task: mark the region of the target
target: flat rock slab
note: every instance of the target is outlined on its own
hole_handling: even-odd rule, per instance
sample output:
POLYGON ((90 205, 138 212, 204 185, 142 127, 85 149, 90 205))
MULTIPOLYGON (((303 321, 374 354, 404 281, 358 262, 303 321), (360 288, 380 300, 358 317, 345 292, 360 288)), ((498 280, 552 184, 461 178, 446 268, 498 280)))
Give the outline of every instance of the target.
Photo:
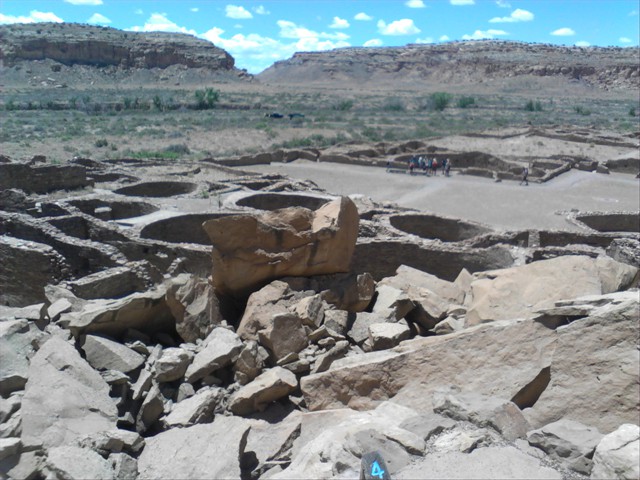
POLYGON ((640 477, 640 426, 632 424, 623 424, 613 432, 605 436, 597 446, 593 459, 593 467, 591 475, 591 479, 610 478, 618 478, 626 480, 634 480, 640 477))
POLYGON ((431 395, 436 389, 453 384, 459 386, 463 392, 476 392, 511 399, 522 389, 531 383, 551 361, 556 332, 532 321, 514 320, 486 324, 444 336, 438 336, 408 340, 394 349, 353 356, 335 361, 328 371, 304 377, 301 381, 301 388, 309 410, 348 407, 356 409, 369 409, 383 401, 395 397, 394 401, 422 412, 430 412, 432 407, 431 395))
POLYGON ((22 419, 22 441, 25 446, 43 444, 46 448, 67 444, 78 436, 101 431, 115 429, 118 416, 116 403, 109 395, 109 386, 102 378, 79 354, 69 343, 55 336, 49 339, 32 358, 21 409, 22 419))
POLYGON ((173 429, 146 439, 146 445, 138 460, 139 478, 168 479, 166 480, 197 478, 241 478, 240 459, 245 447, 250 425, 249 421, 235 417, 219 416, 212 424, 198 425, 180 429, 173 429))
POLYGON ((123 373, 127 373, 141 366, 145 361, 145 357, 131 349, 119 343, 109 339, 94 335, 87 335, 84 344, 82 348, 90 365, 97 370, 115 370, 123 373))
POLYGON ((227 329, 219 327, 214 329, 205 339, 206 347, 197 354, 187 369, 185 375, 187 381, 191 383, 201 379, 218 369, 222 368, 231 363, 232 359, 238 355, 242 348, 242 341, 235 333, 227 329))
POLYGON ((61 446, 50 449, 48 452, 45 469, 48 474, 46 478, 53 478, 99 480, 104 480, 115 479, 115 474, 110 461, 106 460, 93 450, 72 446, 61 446))
POLYGON ((281 367, 274 367, 264 372, 251 382, 240 389, 230 398, 229 407, 232 412, 237 415, 246 415, 254 412, 263 410, 268 404, 287 395, 297 387, 298 383, 295 374, 281 367))

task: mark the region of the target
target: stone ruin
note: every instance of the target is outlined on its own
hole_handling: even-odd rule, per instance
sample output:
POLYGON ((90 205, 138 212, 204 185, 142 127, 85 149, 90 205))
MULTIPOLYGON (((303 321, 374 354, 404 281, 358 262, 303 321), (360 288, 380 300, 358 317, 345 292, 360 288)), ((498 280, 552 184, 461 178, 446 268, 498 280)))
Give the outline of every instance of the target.
MULTIPOLYGON (((210 160, 178 165, 158 160, 104 161, 76 158, 64 166, 4 161, 0 166, 0 467, 11 478, 326 478, 359 476, 360 459, 370 451, 380 451, 393 478, 486 476, 554 478, 638 478, 638 373, 638 267, 640 238, 638 212, 569 212, 580 231, 497 231, 487 225, 375 203, 363 197, 336 197, 308 182, 299 182, 277 175, 257 175, 210 160)), ((242 163, 326 157, 330 154, 308 150, 261 154, 242 163)), ((421 144, 384 147, 400 157, 421 144)), ((358 154, 374 158, 381 145, 358 154)), ((482 168, 470 160, 465 169, 482 168)), ((485 167, 493 160, 478 156, 485 167)))

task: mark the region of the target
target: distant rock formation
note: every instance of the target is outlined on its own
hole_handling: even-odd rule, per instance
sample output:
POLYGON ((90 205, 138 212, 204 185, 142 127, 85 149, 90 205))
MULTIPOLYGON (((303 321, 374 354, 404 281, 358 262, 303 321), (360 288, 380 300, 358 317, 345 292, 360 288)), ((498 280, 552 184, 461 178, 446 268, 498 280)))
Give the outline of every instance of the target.
POLYGON ((162 68, 178 65, 190 68, 204 68, 212 70, 235 71, 234 60, 230 54, 207 41, 190 35, 160 32, 143 33, 123 31, 111 28, 68 23, 39 23, 0 26, 0 58, 5 66, 13 66, 21 61, 40 60, 51 60, 67 66, 82 65, 101 67, 139 68, 143 69, 162 68))
POLYGON ((477 83, 492 79, 503 79, 520 76, 561 77, 569 81, 582 81, 601 88, 638 89, 639 81, 638 48, 590 47, 573 47, 501 41, 475 41, 399 47, 369 48, 363 47, 338 49, 322 52, 298 52, 290 59, 278 62, 257 76, 262 81, 283 83, 352 81, 373 83, 382 82, 412 82, 428 80, 458 84, 477 83))

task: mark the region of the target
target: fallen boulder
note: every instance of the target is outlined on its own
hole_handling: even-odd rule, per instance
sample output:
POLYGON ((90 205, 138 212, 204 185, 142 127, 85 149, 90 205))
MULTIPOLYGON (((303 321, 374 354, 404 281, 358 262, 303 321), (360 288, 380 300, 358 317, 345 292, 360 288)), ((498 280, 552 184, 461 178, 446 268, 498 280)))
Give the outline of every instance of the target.
POLYGON ((630 424, 624 424, 603 438, 597 446, 595 452, 593 459, 593 468, 591 474, 591 479, 614 478, 626 480, 634 480, 640 477, 640 429, 638 425, 630 424))
POLYGON ((298 381, 293 373, 281 367, 275 367, 266 371, 232 395, 229 401, 229 408, 235 415, 247 415, 256 411, 262 411, 268 404, 285 396, 292 392, 298 385, 298 381))
POLYGON ((268 212, 260 216, 242 215, 230 216, 204 222, 203 227, 212 241, 213 272, 212 277, 213 284, 218 292, 238 296, 246 296, 271 280, 286 276, 306 276, 348 272, 358 233, 358 212, 354 203, 346 196, 326 204, 314 212, 303 207, 294 207, 268 212))

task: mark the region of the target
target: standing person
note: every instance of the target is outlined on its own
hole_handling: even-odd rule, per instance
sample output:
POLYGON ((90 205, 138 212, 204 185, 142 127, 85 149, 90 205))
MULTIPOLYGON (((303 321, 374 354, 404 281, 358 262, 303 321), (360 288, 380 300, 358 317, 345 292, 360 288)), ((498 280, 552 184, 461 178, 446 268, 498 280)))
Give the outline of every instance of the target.
POLYGON ((448 158, 446 159, 445 174, 447 177, 450 176, 451 161, 448 158))
POLYGON ((432 169, 433 159, 429 158, 427 161, 426 171, 426 175, 429 176, 432 169))
POLYGON ((437 170, 439 166, 437 158, 434 158, 433 163, 433 172, 434 176, 437 176, 437 170))
POLYGON ((528 187, 528 176, 529 170, 527 166, 525 166, 524 168, 523 166, 522 177, 522 178, 519 184, 520 185, 524 184, 522 183, 524 182, 526 187, 527 185, 528 187))
POLYGON ((446 167, 448 159, 444 158, 442 162, 442 175, 445 176, 446 172, 446 167))

